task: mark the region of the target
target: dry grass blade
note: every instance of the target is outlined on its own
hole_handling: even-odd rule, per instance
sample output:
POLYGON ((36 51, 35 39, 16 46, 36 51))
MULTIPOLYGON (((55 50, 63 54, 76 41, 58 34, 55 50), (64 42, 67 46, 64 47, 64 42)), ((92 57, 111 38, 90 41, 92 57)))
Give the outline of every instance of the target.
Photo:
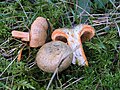
POLYGON ((120 38, 120 29, 117 23, 115 22, 117 21, 114 22, 117 28, 119 36, 120 38))
POLYGON ((81 46, 80 45, 76 46, 76 48, 71 52, 63 58, 62 55, 60 59, 63 59, 58 61, 60 61, 57 68, 55 70, 47 86, 46 90, 48 90, 56 74, 57 72, 58 74, 58 70, 60 66, 65 59, 66 58, 75 51, 81 46))
MULTIPOLYGON (((94 17, 99 17, 104 16, 108 16, 113 15, 111 16, 116 15, 120 15, 120 13, 106 13, 104 14, 90 14, 94 17)), ((90 16, 87 14, 83 14, 83 16, 90 16)))
POLYGON ((59 68, 57 67, 54 72, 50 80, 48 85, 47 86, 46 90, 48 90, 55 76, 58 71, 59 68))
POLYGON ((30 65, 29 68, 32 68, 36 63, 37 62, 33 62, 28 65, 30 65))
POLYGON ((16 56, 10 63, 4 70, 0 75, 0 78, 5 72, 12 64, 17 58, 19 56, 16 56))
POLYGON ((0 79, 0 80, 4 80, 5 79, 15 77, 19 75, 20 74, 16 74, 16 75, 9 76, 1 78, 0 79))
MULTIPOLYGON (((106 25, 110 25, 115 23, 113 22, 116 21, 116 23, 120 23, 119 17, 120 19, 120 13, 117 12, 117 8, 114 12, 114 10, 109 13, 101 14, 91 14, 94 18, 93 19, 95 20, 92 20, 92 26, 97 26, 106 25), (115 14, 115 12, 116 12, 116 13, 115 14), (113 16, 114 16, 114 17, 113 18, 113 16), (115 21, 113 21, 113 20, 114 20, 115 21)), ((84 14, 81 16, 85 16, 89 17, 89 15, 88 14, 84 14)), ((90 17, 88 23, 91 21, 90 17)))
POLYGON ((68 87, 79 81, 85 77, 81 77, 79 78, 68 85, 63 88, 63 90, 64 90, 68 87))
POLYGON ((112 0, 108 0, 111 2, 115 9, 117 9, 117 7, 116 6, 112 0))
MULTIPOLYGON (((106 25, 106 24, 109 25, 114 24, 114 22, 106 22, 108 23, 104 23, 94 24, 90 26, 95 26, 106 25)), ((116 23, 120 23, 120 20, 119 20, 117 21, 116 22, 116 23)))
POLYGON ((74 3, 63 0, 59 0, 62 2, 67 3, 74 5, 80 9, 84 11, 82 12, 84 12, 90 16, 90 17, 94 17, 92 15, 83 8, 78 5, 74 3))
POLYGON ((120 8, 120 4, 117 8, 118 10, 120 8))
POLYGON ((71 78, 62 85, 63 88, 67 83, 68 83, 74 79, 77 79, 74 77, 72 78, 71 78))
POLYGON ((23 11, 27 19, 28 20, 29 20, 27 15, 22 5, 19 0, 16 0, 19 4, 23 11))
POLYGON ((1 46, 5 44, 10 41, 10 39, 9 37, 6 41, 1 44, 0 45, 1 46))

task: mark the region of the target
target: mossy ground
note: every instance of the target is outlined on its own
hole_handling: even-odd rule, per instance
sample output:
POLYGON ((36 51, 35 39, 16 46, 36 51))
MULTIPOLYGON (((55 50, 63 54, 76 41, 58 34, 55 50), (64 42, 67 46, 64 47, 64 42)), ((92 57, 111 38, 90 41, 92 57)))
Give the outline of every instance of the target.
POLYGON ((47 86, 51 78, 52 74, 41 71, 36 65, 32 66, 35 59, 36 54, 39 49, 35 49, 31 48, 25 43, 11 37, 11 30, 29 31, 30 25, 34 21, 36 17, 41 16, 47 18, 51 22, 53 26, 53 30, 60 27, 72 27, 77 24, 82 23, 87 23, 93 26, 96 31, 96 35, 91 40, 84 43, 83 44, 84 49, 87 57, 89 61, 89 67, 83 67, 75 65, 71 65, 68 69, 59 74, 53 81, 49 89, 52 90, 60 90, 64 89, 69 90, 119 90, 120 88, 120 38, 118 33, 118 29, 120 24, 119 18, 120 12, 119 14, 120 9, 117 9, 118 4, 117 0, 114 2, 111 0, 105 0, 104 4, 102 1, 93 0, 93 2, 88 2, 89 6, 88 7, 89 10, 85 10, 84 12, 87 16, 81 15, 83 10, 79 7, 85 7, 81 5, 79 0, 5 0, 7 1, 2 0, 0 3, 0 90, 18 90, 29 89, 44 90, 47 86), (19 63, 16 58, 19 51, 24 46, 22 59, 19 63), (101 22, 99 21, 106 20, 105 17, 109 17, 107 22, 101 22), (98 19, 98 23, 93 22, 98 19), (106 34, 100 34, 104 32, 106 34), (78 80, 75 84, 75 80, 78 80), (113 22, 111 24, 108 22, 113 22), (104 15, 97 15, 102 14, 104 15), (66 86, 69 85, 69 87, 66 86))

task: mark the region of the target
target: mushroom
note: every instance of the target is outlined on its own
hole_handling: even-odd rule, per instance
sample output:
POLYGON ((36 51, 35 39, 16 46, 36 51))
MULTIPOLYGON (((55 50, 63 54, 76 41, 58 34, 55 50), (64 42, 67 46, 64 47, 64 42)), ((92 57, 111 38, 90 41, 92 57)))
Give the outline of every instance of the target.
POLYGON ((47 21, 48 20, 42 17, 37 17, 35 21, 32 23, 30 33, 28 32, 14 31, 16 30, 12 31, 12 36, 16 38, 19 38, 23 41, 30 41, 30 47, 37 47, 41 46, 45 43, 47 36, 47 31, 50 25, 50 28, 52 28, 51 24, 47 21))
POLYGON ((59 67, 58 71, 60 72, 64 70, 72 63, 72 60, 73 54, 69 52, 73 51, 72 50, 68 45, 60 41, 54 41, 47 43, 42 46, 38 52, 36 58, 37 66, 41 69, 46 72, 50 72, 52 73, 57 69, 55 68, 59 67))
POLYGON ((79 48, 73 52, 73 58, 72 63, 74 64, 78 63, 76 64, 84 66, 87 65, 88 67, 88 62, 83 49, 82 46, 82 42, 83 42, 90 39, 94 36, 95 32, 94 28, 89 25, 80 24, 75 27, 71 29, 65 28, 60 28, 55 30, 52 34, 52 40, 55 41, 62 41, 68 44, 72 49, 73 50, 77 47, 79 46, 79 48))

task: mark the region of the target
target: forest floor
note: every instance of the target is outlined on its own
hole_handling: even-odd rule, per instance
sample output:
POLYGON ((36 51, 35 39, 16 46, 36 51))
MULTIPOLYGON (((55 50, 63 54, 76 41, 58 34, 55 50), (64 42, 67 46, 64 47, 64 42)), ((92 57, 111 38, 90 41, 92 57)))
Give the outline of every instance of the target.
POLYGON ((25 89, 25 90, 29 89, 30 90, 34 89, 39 90, 45 90, 48 85, 53 74, 44 72, 37 67, 37 65, 34 65, 35 58, 39 48, 31 48, 24 42, 18 39, 13 38, 11 35, 11 30, 25 31, 29 31, 30 26, 35 19, 40 16, 46 18, 50 21, 53 26, 53 30, 64 27, 68 28, 73 27, 78 24, 89 24, 95 28, 95 36, 89 41, 84 42, 83 45, 84 50, 89 63, 88 67, 84 66, 72 65, 71 63, 70 67, 57 75, 55 77, 50 85, 49 90, 64 90, 62 89, 69 90, 120 90, 120 26, 120 1, 118 0, 80 0, 2 0, 0 3, 0 90, 21 90, 25 89), (20 62, 17 59, 18 52, 23 48, 22 58, 20 62))

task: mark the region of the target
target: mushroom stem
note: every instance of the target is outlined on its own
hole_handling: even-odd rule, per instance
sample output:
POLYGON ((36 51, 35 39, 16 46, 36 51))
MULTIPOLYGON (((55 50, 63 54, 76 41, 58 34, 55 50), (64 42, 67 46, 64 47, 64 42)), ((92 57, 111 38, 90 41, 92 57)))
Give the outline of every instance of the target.
POLYGON ((19 38, 23 41, 29 41, 29 33, 27 32, 25 32, 13 30, 12 32, 12 36, 16 38, 19 38))
MULTIPOLYGON (((73 58, 72 63, 74 64, 83 65, 84 67, 84 65, 88 66, 88 62, 85 54, 83 49, 81 39, 79 42, 79 48, 75 51, 73 53, 73 58)), ((71 46, 71 44, 68 45, 71 46)), ((77 48, 77 45, 76 46, 77 48)))

